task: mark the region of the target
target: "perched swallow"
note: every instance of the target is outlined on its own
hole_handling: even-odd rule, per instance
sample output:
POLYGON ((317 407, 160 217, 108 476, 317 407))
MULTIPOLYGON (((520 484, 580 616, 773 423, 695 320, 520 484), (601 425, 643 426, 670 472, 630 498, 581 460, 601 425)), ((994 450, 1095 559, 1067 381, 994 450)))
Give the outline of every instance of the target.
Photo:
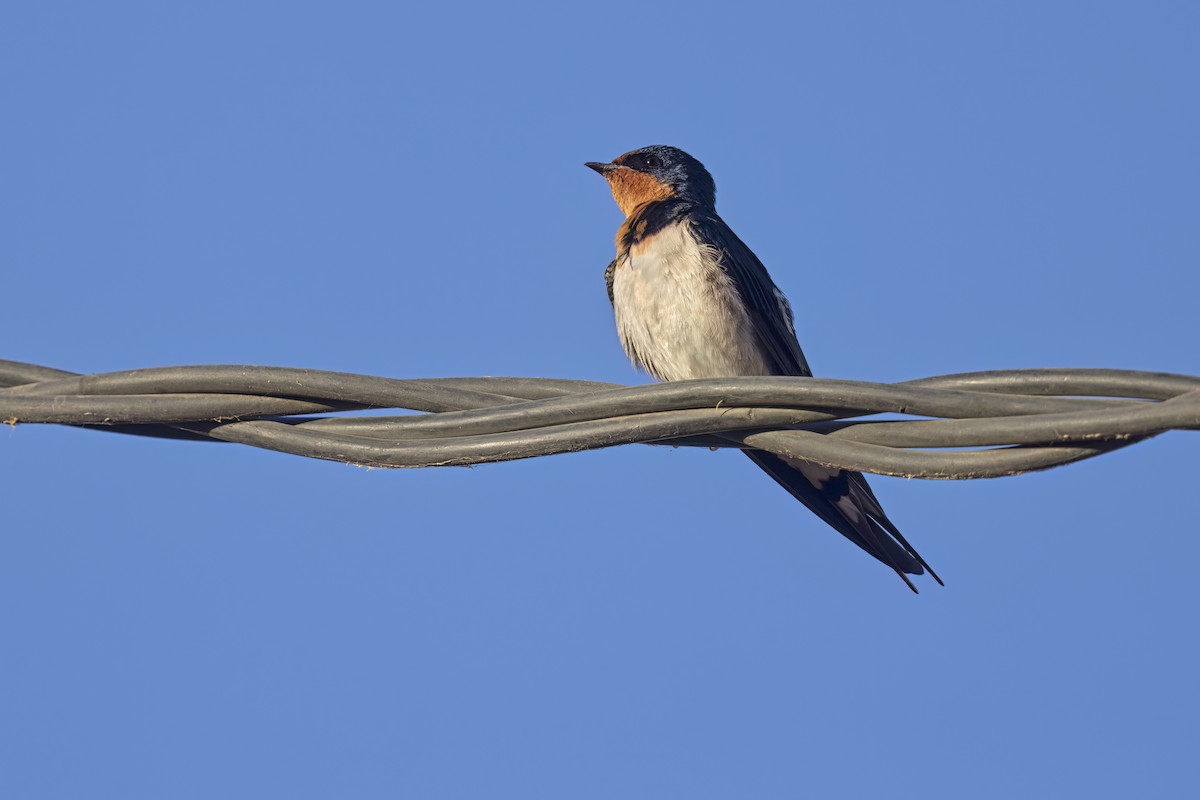
MULTIPOLYGON (((617 256, 604 273, 621 343, 634 365, 662 381, 738 376, 812 376, 796 336, 791 307, 754 253, 740 240, 715 211, 715 181, 699 161, 676 147, 657 145, 631 151, 607 163, 585 163, 606 178, 617 204, 626 217, 616 236, 617 256)), ((759 450, 745 450, 747 456, 825 522, 894 571, 916 592, 907 575, 929 572, 940 585, 942 581, 890 521, 861 473, 832 469, 759 450)))

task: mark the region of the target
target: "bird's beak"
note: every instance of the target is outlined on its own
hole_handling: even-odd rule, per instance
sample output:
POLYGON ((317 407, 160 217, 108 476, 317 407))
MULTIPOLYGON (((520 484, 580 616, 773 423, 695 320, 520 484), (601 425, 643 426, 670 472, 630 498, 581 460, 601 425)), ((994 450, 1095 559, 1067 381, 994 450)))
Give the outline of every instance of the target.
POLYGON ((585 165, 600 174, 605 175, 614 170, 620 168, 616 164, 601 162, 586 162, 585 165))

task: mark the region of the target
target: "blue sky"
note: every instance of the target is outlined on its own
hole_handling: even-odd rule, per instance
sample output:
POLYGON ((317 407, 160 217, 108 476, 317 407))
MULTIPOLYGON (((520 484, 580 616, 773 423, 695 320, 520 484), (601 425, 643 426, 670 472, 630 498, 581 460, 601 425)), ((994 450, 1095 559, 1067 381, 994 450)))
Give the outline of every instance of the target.
MULTIPOLYGON (((581 166, 648 143, 674 143, 702 159, 717 178, 719 209, 791 297, 807 356, 820 376, 886 381, 989 368, 1092 366, 1200 373, 1196 344, 1200 201, 1197 6, 1185 3, 638 4, 450 6, 32 4, 7 11, 0 35, 1 356, 84 372, 201 363, 275 364, 394 376, 531 375, 639 383, 618 347, 602 279, 620 216, 600 177, 581 166)), ((1184 796, 1198 782, 1195 435, 1176 432, 1107 457, 1044 474, 970 483, 872 480, 891 515, 948 583, 915 596, 735 454, 635 447, 469 469, 374 471, 249 450, 27 425, 0 430, 0 642, 0 793, 7 797, 923 797, 1184 796)))

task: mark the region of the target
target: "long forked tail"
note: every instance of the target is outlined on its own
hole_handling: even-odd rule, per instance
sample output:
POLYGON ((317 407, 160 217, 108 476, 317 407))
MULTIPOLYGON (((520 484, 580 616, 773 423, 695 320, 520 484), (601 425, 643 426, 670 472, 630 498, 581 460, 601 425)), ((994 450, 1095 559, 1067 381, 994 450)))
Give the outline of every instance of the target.
POLYGON ((807 462, 785 458, 763 451, 745 450, 746 455, 797 499, 833 528, 878 560, 893 569, 913 592, 918 592, 907 574, 921 575, 926 571, 942 586, 942 581, 887 517, 865 479, 860 473, 823 467, 807 462))

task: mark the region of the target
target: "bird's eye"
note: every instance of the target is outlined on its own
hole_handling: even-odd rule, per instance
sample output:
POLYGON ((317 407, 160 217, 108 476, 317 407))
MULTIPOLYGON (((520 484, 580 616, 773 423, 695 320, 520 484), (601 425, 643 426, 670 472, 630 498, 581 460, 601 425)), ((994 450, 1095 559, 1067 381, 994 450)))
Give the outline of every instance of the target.
POLYGON ((621 157, 614 162, 638 171, 648 171, 660 169, 664 167, 664 163, 662 157, 656 154, 648 153, 634 152, 621 157))

